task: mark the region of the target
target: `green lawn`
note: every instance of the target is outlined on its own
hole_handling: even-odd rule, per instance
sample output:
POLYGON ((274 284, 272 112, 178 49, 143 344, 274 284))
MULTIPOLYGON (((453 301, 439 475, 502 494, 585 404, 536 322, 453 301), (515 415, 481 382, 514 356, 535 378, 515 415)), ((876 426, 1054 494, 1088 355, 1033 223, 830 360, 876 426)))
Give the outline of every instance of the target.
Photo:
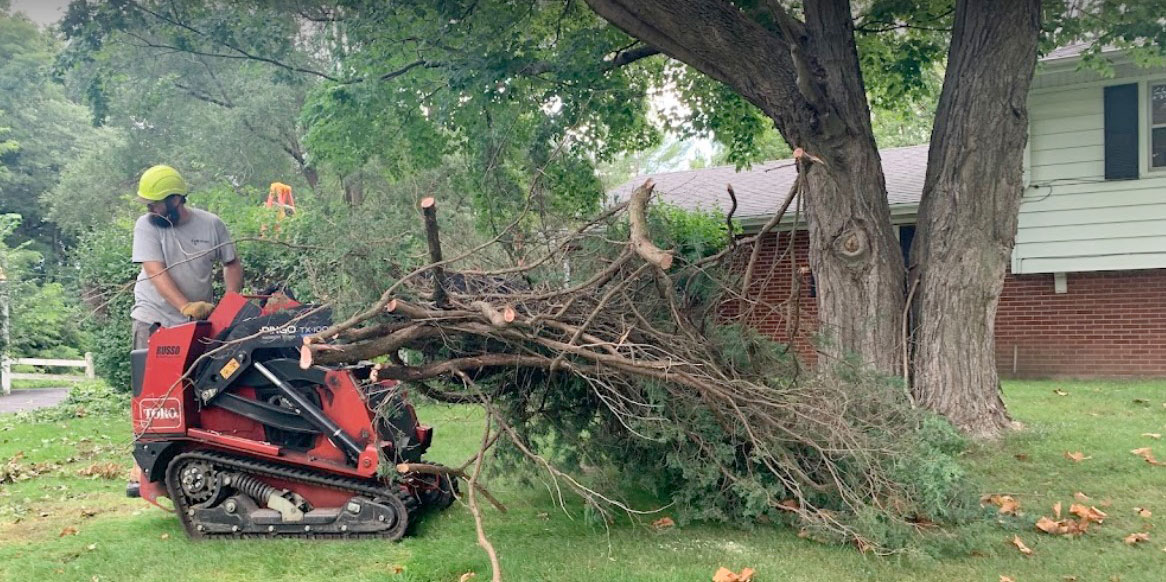
MULTIPOLYGON (((974 523, 929 536, 917 551, 889 558, 864 555, 849 547, 822 545, 772 527, 746 530, 700 524, 661 531, 623 521, 606 530, 585 519, 575 505, 569 515, 559 508, 544 487, 529 488, 494 479, 490 489, 510 507, 506 515, 485 507, 487 533, 498 549, 506 580, 591 581, 708 581, 718 566, 755 568, 757 581, 999 581, 1002 574, 1020 582, 1041 580, 1060 582, 1073 575, 1080 581, 1166 581, 1166 532, 1152 528, 1166 517, 1166 466, 1151 466, 1128 451, 1150 445, 1166 461, 1166 444, 1141 433, 1166 433, 1166 383, 1007 382, 1007 398, 1012 414, 1026 426, 1001 442, 977 446, 966 456, 969 469, 980 476, 983 492, 1012 494, 1021 504, 1022 516, 974 523), (1055 538, 1033 530, 1032 523, 1058 500, 1067 508, 1079 490, 1110 515, 1104 524, 1078 539, 1055 538), (1131 548, 1121 539, 1135 531, 1150 531, 1150 541, 1131 548), (1035 553, 1026 558, 1007 542, 1018 534, 1035 553), (1076 450, 1093 457, 1075 464, 1063 455, 1076 450), (1150 509, 1152 518, 1138 517, 1134 507, 1150 509)), ((0 485, 0 580, 143 581, 456 581, 464 572, 477 572, 477 580, 488 579, 487 559, 475 543, 473 520, 461 505, 425 521, 417 535, 397 545, 381 542, 300 542, 285 540, 187 542, 175 518, 143 502, 123 498, 124 479, 82 478, 77 472, 96 463, 115 461, 128 469, 129 423, 121 418, 90 417, 61 423, 19 424, 10 416, 0 416, 0 464, 22 452, 21 464, 56 462, 37 478, 0 485), (76 528, 77 535, 59 535, 67 528, 76 528)), ((457 464, 476 449, 482 417, 471 408, 427 406, 419 414, 438 429, 432 459, 457 464)))

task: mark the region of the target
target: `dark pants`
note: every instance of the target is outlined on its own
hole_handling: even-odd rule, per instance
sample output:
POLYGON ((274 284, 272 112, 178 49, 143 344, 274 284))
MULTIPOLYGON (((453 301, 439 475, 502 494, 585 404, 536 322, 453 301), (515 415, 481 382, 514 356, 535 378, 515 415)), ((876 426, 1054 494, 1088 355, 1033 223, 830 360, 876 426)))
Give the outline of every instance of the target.
POLYGON ((148 323, 133 319, 132 322, 132 349, 135 350, 148 348, 148 342, 151 335, 158 327, 154 324, 148 323))

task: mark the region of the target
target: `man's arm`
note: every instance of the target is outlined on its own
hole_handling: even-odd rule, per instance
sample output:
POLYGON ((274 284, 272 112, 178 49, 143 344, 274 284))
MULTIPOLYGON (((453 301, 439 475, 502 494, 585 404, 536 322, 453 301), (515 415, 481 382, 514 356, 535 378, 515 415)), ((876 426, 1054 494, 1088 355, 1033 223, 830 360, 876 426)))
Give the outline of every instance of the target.
POLYGON ((181 310, 190 302, 177 286, 169 275, 164 262, 158 261, 142 261, 143 269, 158 292, 165 300, 177 310, 181 310))
POLYGON ((225 288, 228 293, 233 292, 238 293, 242 291, 243 277, 243 268, 240 260, 237 259, 223 265, 223 272, 225 288))

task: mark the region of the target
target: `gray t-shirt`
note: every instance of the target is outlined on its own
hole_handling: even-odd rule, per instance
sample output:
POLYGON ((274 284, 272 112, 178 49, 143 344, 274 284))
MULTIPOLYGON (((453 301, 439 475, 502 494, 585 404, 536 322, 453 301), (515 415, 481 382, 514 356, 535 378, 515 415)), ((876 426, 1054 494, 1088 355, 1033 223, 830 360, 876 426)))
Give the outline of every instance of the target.
MULTIPOLYGON (((178 226, 165 228, 152 225, 148 214, 139 218, 134 226, 132 262, 161 261, 168 267, 167 274, 189 301, 211 301, 214 263, 228 264, 236 260, 236 251, 224 223, 212 213, 188 207, 190 217, 178 226)), ((143 268, 134 287, 135 303, 131 313, 131 318, 147 323, 160 323, 167 327, 183 323, 189 320, 160 295, 143 268)))

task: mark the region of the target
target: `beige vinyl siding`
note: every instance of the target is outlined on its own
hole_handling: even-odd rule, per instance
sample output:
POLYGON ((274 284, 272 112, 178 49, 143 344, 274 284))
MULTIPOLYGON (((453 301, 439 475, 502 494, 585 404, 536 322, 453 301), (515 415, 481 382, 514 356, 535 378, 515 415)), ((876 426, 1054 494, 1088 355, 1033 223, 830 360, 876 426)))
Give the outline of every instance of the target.
POLYGON ((1028 184, 1022 201, 1012 267, 1015 273, 1034 273, 1166 268, 1166 172, 1148 170, 1148 150, 1147 95, 1149 83, 1166 82, 1166 70, 1148 71, 1121 66, 1115 79, 1101 79, 1096 73, 1064 70, 1039 74, 1029 98, 1030 137, 1025 159, 1028 184), (1110 181, 1104 180, 1104 86, 1138 82, 1141 126, 1140 178, 1136 180, 1110 181))

